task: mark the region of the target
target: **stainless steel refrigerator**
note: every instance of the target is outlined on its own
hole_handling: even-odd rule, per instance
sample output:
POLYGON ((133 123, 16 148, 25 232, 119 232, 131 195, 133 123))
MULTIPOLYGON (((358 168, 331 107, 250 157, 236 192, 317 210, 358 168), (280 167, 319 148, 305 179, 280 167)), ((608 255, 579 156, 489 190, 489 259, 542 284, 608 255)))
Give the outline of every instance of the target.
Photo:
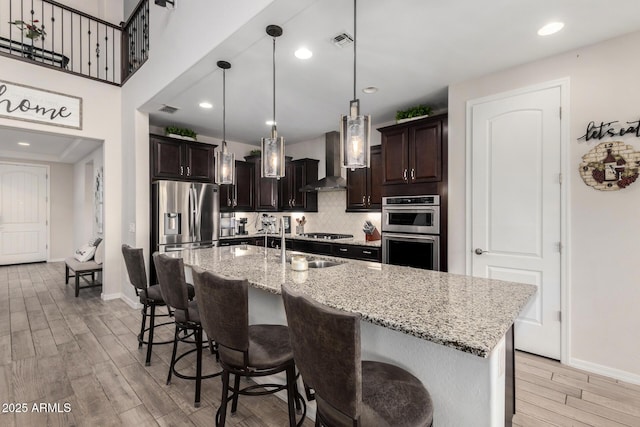
POLYGON ((190 248, 215 246, 218 240, 219 220, 219 203, 218 186, 214 184, 192 182, 170 181, 158 181, 153 183, 152 199, 153 236, 152 251, 165 252, 190 248))

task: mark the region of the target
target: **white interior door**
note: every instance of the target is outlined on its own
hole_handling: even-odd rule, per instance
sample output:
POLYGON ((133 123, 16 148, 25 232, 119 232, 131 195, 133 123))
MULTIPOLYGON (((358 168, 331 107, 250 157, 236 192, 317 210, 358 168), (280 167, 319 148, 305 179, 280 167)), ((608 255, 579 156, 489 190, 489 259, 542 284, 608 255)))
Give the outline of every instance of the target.
POLYGON ((560 120, 561 88, 557 86, 523 93, 472 105, 471 133, 472 177, 472 218, 471 222, 472 274, 476 276, 533 284, 538 287, 538 292, 515 323, 515 348, 556 359, 561 357, 560 293, 561 273, 560 243, 561 239, 561 193, 560 189, 561 155, 561 131, 560 120))
POLYGON ((47 199, 48 201, 47 167, 43 166, 0 163, 0 265, 47 261, 48 233, 47 228, 48 218, 47 199))

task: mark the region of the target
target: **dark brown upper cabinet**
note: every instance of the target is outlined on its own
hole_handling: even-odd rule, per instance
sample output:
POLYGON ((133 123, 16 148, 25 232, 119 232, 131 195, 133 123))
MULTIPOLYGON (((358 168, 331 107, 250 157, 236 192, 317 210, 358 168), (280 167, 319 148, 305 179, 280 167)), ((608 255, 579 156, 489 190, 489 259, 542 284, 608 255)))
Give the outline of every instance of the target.
POLYGON ((166 179, 190 181, 214 182, 214 153, 215 145, 207 144, 176 139, 159 135, 150 135, 151 163, 151 169, 152 179, 166 179))
POLYGON ((446 116, 436 116, 379 129, 382 134, 383 185, 426 183, 441 181, 443 176, 443 128, 446 122, 446 116))
POLYGON ((280 210, 285 211, 310 211, 317 212, 317 192, 301 192, 300 190, 309 183, 317 181, 318 177, 318 167, 319 161, 315 159, 304 158, 295 160, 287 161, 285 168, 285 176, 280 181, 279 204, 280 210))
POLYGON ((347 204, 346 211, 380 211, 382 202, 382 177, 383 173, 382 154, 382 147, 380 145, 371 147, 370 164, 370 168, 347 169, 347 204))
POLYGON ((253 211, 255 207, 255 166, 253 163, 235 160, 235 185, 227 184, 220 185, 220 212, 241 211, 253 211))

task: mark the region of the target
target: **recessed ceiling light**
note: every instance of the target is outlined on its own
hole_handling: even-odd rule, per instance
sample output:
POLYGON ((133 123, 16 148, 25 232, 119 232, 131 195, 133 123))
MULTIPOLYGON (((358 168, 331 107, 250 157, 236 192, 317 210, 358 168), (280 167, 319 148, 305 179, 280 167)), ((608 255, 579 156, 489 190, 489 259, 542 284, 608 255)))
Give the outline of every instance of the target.
POLYGON ((269 120, 264 123, 269 126, 272 126, 277 123, 271 120, 269 120))
POLYGON ((294 53, 297 58, 302 59, 308 59, 312 57, 313 53, 308 49, 304 47, 302 47, 297 50, 294 53))
POLYGON ((564 23, 562 22, 552 22, 545 25, 541 28, 538 30, 537 34, 541 36, 545 36, 553 34, 559 32, 564 27, 564 23))
POLYGON ((200 107, 205 109, 209 109, 213 108, 213 105, 211 103, 204 101, 199 104, 200 107))
POLYGON ((30 146, 30 143, 26 142, 18 142, 18 145, 23 146, 30 146))
POLYGON ((368 94, 372 94, 377 92, 378 90, 378 88, 373 86, 369 86, 362 89, 363 92, 368 94))

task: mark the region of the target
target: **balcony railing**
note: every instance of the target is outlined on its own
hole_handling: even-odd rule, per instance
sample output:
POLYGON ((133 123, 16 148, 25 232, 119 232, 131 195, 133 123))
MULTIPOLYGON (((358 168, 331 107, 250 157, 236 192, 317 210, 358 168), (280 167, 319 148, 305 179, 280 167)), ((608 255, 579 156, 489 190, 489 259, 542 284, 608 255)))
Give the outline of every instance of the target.
POLYGON ((123 25, 122 38, 122 79, 123 83, 136 71, 137 71, 148 58, 149 50, 149 0, 141 0, 136 7, 127 22, 123 25))
POLYGON ((74 9, 52 0, 1 0, 0 5, 0 55, 9 56, 21 60, 34 62, 40 65, 115 85, 120 85, 136 71, 147 59, 149 50, 149 9, 148 0, 141 0, 126 24, 121 27, 74 9))

